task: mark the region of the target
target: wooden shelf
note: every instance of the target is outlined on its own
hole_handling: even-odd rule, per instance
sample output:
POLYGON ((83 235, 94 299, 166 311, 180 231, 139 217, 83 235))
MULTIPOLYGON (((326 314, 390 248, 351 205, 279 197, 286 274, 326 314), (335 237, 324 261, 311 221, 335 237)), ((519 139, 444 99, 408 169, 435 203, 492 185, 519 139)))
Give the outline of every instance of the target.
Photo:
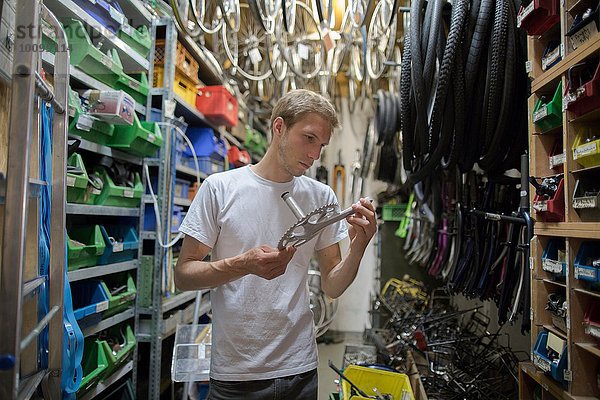
POLYGON ((554 326, 552 325, 543 325, 543 328, 554 334, 562 339, 566 341, 567 339, 567 334, 564 332, 563 332, 554 326))
POLYGON ((560 400, 575 400, 575 398, 562 388, 560 384, 549 377, 539 370, 530 362, 520 363, 520 370, 530 378, 540 385, 544 390, 548 392, 555 397, 560 400))
POLYGON ((564 237, 579 238, 600 239, 600 231, 598 228, 598 223, 586 222, 566 222, 554 223, 536 222, 534 226, 534 233, 538 235, 564 237))
POLYGON ((597 171, 600 170, 600 165, 596 166, 584 168, 583 168, 571 171, 572 174, 576 174, 585 173, 593 171, 597 171))
POLYGON ((599 358, 600 358, 600 346, 597 345, 593 343, 575 343, 576 346, 581 348, 589 352, 595 356, 599 358))
POLYGON ((574 288, 573 290, 578 293, 580 293, 584 294, 588 296, 594 297, 600 299, 600 293, 583 289, 578 288, 574 288))
POLYGON ((549 279, 544 278, 543 281, 550 284, 558 286, 565 288, 567 287, 565 283, 560 282, 549 279))

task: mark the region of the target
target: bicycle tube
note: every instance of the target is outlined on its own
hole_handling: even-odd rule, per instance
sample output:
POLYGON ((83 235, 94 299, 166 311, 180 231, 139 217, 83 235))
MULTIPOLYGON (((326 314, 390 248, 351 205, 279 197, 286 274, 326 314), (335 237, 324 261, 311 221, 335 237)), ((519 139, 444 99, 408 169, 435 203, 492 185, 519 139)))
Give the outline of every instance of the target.
POLYGON ((410 34, 406 33, 404 37, 404 50, 402 60, 401 74, 400 97, 401 111, 400 115, 403 150, 403 162, 404 168, 407 172, 411 172, 412 170, 411 162, 413 154, 413 133, 411 109, 411 102, 410 95, 412 86, 411 83, 411 51, 410 34))

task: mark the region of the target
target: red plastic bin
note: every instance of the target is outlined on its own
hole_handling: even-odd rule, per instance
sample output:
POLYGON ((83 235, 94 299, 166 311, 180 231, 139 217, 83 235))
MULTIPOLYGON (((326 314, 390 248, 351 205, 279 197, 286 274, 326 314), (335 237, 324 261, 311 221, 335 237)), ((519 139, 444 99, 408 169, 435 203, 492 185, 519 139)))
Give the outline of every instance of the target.
MULTIPOLYGON (((593 78, 574 90, 575 93, 576 98, 567 103, 566 109, 578 117, 596 109, 600 108, 600 61, 595 70, 593 78)), ((570 86, 570 81, 567 87, 567 93, 573 90, 570 86)))
POLYGON ((565 220, 564 184, 564 178, 561 178, 557 189, 553 198, 548 200, 541 199, 539 195, 536 194, 533 201, 533 207, 538 217, 545 222, 564 222, 565 220))
POLYGON ((236 168, 241 167, 250 163, 251 159, 249 153, 245 150, 241 150, 236 146, 231 146, 228 152, 228 158, 229 162, 235 166, 236 168))
POLYGON ((224 125, 230 127, 234 127, 237 123, 238 108, 237 101, 233 95, 223 86, 207 86, 198 89, 198 94, 196 98, 196 108, 212 122, 218 125, 224 125))
POLYGON ((559 0, 533 0, 528 6, 519 10, 518 17, 518 25, 526 31, 528 35, 536 36, 542 34, 559 22, 560 18, 559 11, 559 0))

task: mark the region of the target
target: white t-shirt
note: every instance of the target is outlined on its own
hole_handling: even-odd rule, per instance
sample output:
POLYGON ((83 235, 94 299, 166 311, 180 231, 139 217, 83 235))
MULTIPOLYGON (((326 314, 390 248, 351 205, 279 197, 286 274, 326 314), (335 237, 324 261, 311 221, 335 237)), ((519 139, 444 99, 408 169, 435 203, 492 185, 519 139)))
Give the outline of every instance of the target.
MULTIPOLYGON (((347 236, 347 223, 343 220, 329 226, 309 242, 298 248, 284 274, 272 280, 267 280, 255 275, 248 275, 212 290, 211 299, 213 314, 213 343, 211 351, 211 377, 218 380, 237 381, 270 379, 298 374, 317 368, 317 353, 312 312, 309 307, 309 295, 307 283, 307 272, 313 252, 339 242, 347 236)), ((264 244, 276 247, 280 238, 297 220, 280 196, 288 190, 305 213, 329 203, 337 203, 335 195, 330 187, 303 175, 285 183, 272 182, 257 175, 248 166, 237 169, 209 176, 200 187, 179 230, 212 248, 211 257, 213 261, 235 256, 264 244)))

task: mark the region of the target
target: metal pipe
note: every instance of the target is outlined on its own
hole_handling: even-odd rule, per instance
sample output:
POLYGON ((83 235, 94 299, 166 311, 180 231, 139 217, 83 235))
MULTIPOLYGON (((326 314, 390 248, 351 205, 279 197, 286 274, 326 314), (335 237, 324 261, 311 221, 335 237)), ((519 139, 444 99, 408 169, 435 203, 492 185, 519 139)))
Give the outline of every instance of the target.
POLYGON ((305 214, 298 204, 294 200, 289 192, 286 192, 281 195, 282 198, 299 221, 305 217, 305 214))
POLYGON ((526 222, 524 218, 520 217, 509 216, 500 214, 486 212, 474 209, 469 211, 477 216, 484 217, 485 219, 497 221, 503 221, 517 224, 526 225, 526 222))
POLYGON ((51 103, 54 107, 56 113, 63 114, 65 109, 63 105, 56 100, 54 93, 52 90, 36 70, 35 74, 36 82, 35 80, 36 87, 36 91, 41 98, 47 102, 51 103))
POLYGON ((60 307, 54 306, 44 317, 38 324, 21 342, 20 346, 20 350, 23 351, 45 328, 58 311, 60 307))

